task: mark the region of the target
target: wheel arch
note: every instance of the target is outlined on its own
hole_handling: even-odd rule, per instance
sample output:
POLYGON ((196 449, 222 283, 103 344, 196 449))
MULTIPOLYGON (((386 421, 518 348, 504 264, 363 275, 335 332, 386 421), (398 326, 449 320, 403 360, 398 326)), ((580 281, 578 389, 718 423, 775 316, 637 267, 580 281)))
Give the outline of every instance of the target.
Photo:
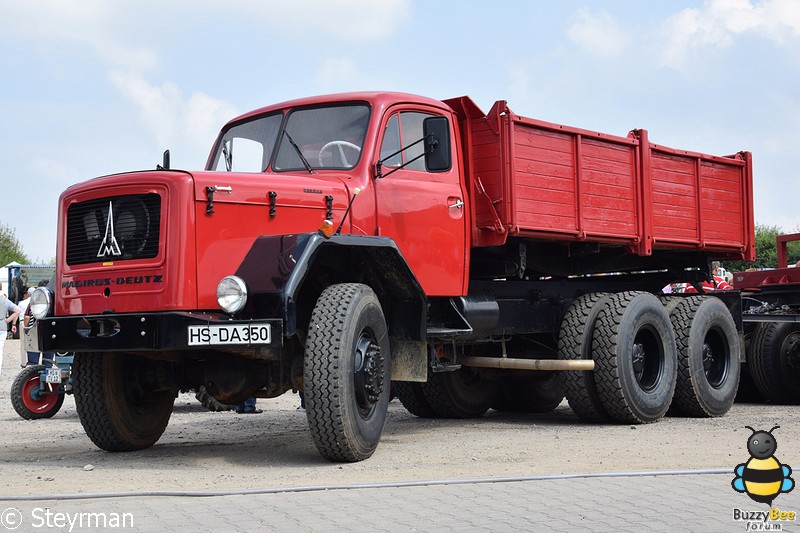
POLYGON ((299 330, 306 330, 316 300, 326 287, 339 283, 364 283, 372 288, 382 305, 391 339, 424 343, 426 339, 426 317, 427 299, 421 286, 393 239, 385 237, 350 235, 335 235, 327 239, 317 233, 293 235, 259 237, 237 271, 237 275, 246 280, 254 295, 253 302, 248 304, 247 314, 254 316, 282 316, 285 324, 284 335, 289 338, 299 330))

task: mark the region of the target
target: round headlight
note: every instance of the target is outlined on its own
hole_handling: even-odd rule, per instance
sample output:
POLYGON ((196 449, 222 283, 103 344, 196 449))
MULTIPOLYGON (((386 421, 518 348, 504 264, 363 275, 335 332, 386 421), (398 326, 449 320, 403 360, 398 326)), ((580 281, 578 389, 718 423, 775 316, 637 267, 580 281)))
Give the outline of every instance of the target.
POLYGON ((40 287, 35 289, 31 296, 29 305, 32 316, 38 320, 50 315, 53 300, 51 290, 44 287, 40 287))
POLYGON ((247 288, 245 282, 240 278, 236 276, 227 276, 220 281, 217 287, 216 294, 218 303, 220 308, 227 313, 233 314, 243 309, 247 301, 247 288))

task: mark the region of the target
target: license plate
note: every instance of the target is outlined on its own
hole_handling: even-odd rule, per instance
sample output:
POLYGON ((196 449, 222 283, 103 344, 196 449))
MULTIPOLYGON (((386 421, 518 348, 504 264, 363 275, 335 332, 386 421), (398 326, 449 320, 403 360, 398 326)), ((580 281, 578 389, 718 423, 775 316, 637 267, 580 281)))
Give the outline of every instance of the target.
POLYGON ((45 381, 48 383, 61 383, 61 370, 58 368, 47 368, 45 372, 45 381))
POLYGON ((232 345, 271 344, 271 324, 253 323, 251 324, 223 325, 198 325, 188 326, 188 346, 209 345, 232 345))

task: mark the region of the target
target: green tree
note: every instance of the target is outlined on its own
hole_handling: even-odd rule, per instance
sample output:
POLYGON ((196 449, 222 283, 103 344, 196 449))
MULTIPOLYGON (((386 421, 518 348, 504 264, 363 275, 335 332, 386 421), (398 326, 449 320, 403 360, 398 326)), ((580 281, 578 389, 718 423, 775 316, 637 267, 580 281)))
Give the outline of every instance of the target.
POLYGON ((15 230, 6 224, 0 224, 0 267, 15 261, 24 264, 26 264, 30 262, 15 234, 15 230))
MULTIPOLYGON (((727 270, 732 272, 743 271, 749 268, 777 268, 777 253, 776 236, 787 233, 777 226, 770 226, 757 223, 755 229, 755 245, 756 259, 754 262, 736 261, 726 261, 723 265, 727 270)), ((788 263, 793 264, 800 259, 800 242, 790 242, 787 247, 788 263)), ((799 228, 796 232, 800 232, 799 228)))

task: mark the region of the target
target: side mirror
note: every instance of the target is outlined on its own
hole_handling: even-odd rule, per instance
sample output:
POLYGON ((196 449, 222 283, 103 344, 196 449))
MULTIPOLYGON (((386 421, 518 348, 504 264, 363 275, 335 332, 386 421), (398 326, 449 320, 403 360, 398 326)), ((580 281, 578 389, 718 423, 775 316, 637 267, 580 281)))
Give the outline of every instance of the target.
POLYGON ((449 123, 447 118, 436 116, 423 119, 423 133, 425 140, 425 162, 426 170, 430 172, 440 172, 449 170, 452 164, 449 131, 449 123))
POLYGON ((169 150, 165 150, 163 154, 163 161, 161 165, 157 165, 157 170, 169 170, 170 168, 170 152, 169 150))

